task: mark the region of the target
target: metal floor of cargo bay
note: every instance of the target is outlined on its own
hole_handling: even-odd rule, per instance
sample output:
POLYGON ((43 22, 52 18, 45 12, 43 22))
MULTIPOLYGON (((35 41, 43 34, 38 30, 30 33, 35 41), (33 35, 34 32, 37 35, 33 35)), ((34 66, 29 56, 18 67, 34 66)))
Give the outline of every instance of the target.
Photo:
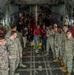
MULTIPOLYGON (((44 56, 43 52, 41 51, 40 50, 39 54, 35 54, 34 50, 31 50, 31 47, 26 47, 28 48, 24 51, 27 53, 26 56, 23 56, 23 64, 27 65, 26 66, 26 68, 20 67, 18 67, 17 71, 15 71, 20 73, 20 75, 66 75, 68 74, 64 73, 59 69, 61 65, 60 62, 53 62, 52 57, 52 55, 50 52, 51 55, 47 56, 44 56)), ((74 75, 73 73, 72 75, 74 75)))

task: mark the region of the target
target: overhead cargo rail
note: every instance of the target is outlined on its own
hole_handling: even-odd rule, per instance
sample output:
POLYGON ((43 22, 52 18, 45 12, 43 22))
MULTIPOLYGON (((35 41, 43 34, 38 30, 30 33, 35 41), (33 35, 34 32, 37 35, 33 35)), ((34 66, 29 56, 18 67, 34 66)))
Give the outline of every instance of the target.
POLYGON ((29 4, 29 5, 32 5, 32 4, 49 4, 52 5, 52 4, 59 4, 60 1, 62 3, 64 0, 13 0, 15 4, 29 4), (62 1, 62 2, 61 1, 62 1))

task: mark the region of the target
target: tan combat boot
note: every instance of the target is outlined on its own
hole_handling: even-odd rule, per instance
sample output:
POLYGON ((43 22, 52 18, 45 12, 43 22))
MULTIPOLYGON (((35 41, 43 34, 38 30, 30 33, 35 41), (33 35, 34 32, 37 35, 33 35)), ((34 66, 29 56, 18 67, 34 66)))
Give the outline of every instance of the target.
POLYGON ((58 61, 58 57, 57 56, 54 60, 54 62, 57 62, 58 61))
POLYGON ((71 75, 70 71, 69 73, 68 71, 67 75, 71 75))
POLYGON ((62 66, 64 67, 60 67, 60 68, 63 72, 67 72, 67 70, 66 66, 62 66))
POLYGON ((64 63, 62 59, 61 60, 61 65, 64 66, 64 63))

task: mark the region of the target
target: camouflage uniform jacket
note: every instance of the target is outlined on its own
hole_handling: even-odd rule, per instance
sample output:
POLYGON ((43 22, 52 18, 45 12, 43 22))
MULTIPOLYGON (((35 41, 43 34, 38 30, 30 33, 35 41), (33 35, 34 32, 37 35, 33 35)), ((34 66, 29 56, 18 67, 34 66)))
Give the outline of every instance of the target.
POLYGON ((57 32, 55 32, 55 36, 54 43, 55 48, 56 46, 60 48, 61 50, 61 40, 62 42, 61 38, 61 34, 57 32))
POLYGON ((5 46, 0 46, 0 69, 3 70, 1 69, 6 70, 8 67, 8 54, 5 46))
MULTIPOLYGON (((15 42, 18 44, 18 48, 21 55, 22 53, 22 48, 19 38, 16 38, 15 42)), ((10 38, 11 34, 10 36, 10 31, 6 34, 5 38, 6 40, 10 38)), ((18 32, 16 33, 18 34, 18 32)), ((18 37, 19 37, 20 36, 18 36, 18 37)))
POLYGON ((74 38, 69 39, 71 40, 66 39, 65 46, 65 54, 69 56, 73 56, 74 54, 74 38))

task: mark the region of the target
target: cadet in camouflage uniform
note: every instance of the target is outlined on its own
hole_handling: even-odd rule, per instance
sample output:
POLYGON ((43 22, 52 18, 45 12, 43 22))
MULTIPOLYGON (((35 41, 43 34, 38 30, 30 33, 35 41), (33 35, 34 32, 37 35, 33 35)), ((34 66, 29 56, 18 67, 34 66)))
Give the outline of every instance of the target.
POLYGON ((61 27, 58 26, 58 33, 60 34, 59 38, 60 48, 59 57, 60 55, 59 59, 61 60, 63 55, 62 54, 62 45, 61 47, 62 43, 62 31, 61 27))
POLYGON ((8 49, 9 55, 9 57, 10 61, 9 59, 10 65, 10 75, 15 75, 15 69, 18 67, 19 63, 19 51, 18 46, 15 40, 16 40, 17 36, 17 32, 16 31, 12 31, 11 34, 10 38, 6 40, 6 44, 8 49), (18 64, 17 62, 18 60, 18 64))
POLYGON ((7 50, 5 46, 5 41, 3 37, 0 37, 0 75, 9 75, 8 70, 9 72, 8 63, 8 55, 7 50))
POLYGON ((49 50, 51 47, 53 54, 53 58, 54 56, 54 45, 53 47, 54 39, 54 30, 53 30, 51 25, 50 24, 49 29, 47 32, 46 37, 47 35, 47 41, 46 46, 47 56, 49 52, 49 50))
POLYGON ((59 56, 61 53, 61 33, 58 31, 59 27, 58 28, 56 27, 54 28, 55 32, 54 44, 55 56, 55 60, 53 61, 58 61, 60 56, 59 56))
MULTIPOLYGON (((17 35, 19 36, 15 39, 15 41, 18 44, 18 49, 19 49, 18 54, 20 54, 20 58, 19 59, 20 59, 20 66, 25 67, 27 66, 22 64, 22 47, 20 41, 18 37, 20 36, 18 35, 18 32, 17 32, 17 35), (20 58, 21 58, 21 59, 20 58)), ((11 31, 16 31, 16 25, 12 25, 10 31, 6 34, 5 38, 6 40, 9 39, 11 35, 11 31)), ((17 61, 16 63, 19 63, 19 61, 17 61)))
POLYGON ((65 42, 65 49, 64 58, 65 56, 64 61, 66 62, 66 66, 68 70, 68 74, 66 75, 71 75, 72 69, 73 56, 74 52, 74 37, 73 39, 72 34, 69 30, 67 33, 67 38, 65 42))
POLYGON ((63 26, 62 38, 62 49, 64 54, 65 46, 65 40, 67 39, 66 34, 67 30, 68 32, 68 27, 67 26, 63 26))
POLYGON ((65 52, 64 53, 65 49, 65 40, 67 39, 66 34, 67 30, 68 32, 68 27, 67 26, 63 26, 63 31, 61 35, 62 44, 61 47, 62 47, 61 50, 61 58, 62 58, 61 62, 63 66, 66 62, 64 60, 65 57, 63 56, 65 52))

